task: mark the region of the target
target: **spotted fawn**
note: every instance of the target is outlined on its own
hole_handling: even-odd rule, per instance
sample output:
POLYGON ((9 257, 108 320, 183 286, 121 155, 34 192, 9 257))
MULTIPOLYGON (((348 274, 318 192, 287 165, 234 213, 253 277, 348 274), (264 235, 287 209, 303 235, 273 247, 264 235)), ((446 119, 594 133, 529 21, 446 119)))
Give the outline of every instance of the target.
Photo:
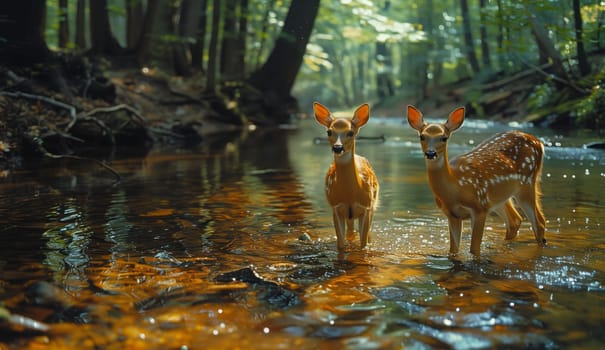
POLYGON ((356 109, 352 119, 342 118, 335 118, 326 107, 315 101, 314 106, 314 112, 316 120, 327 129, 327 134, 334 159, 325 177, 325 190, 327 199, 332 209, 338 249, 343 250, 345 246, 345 224, 347 235, 354 233, 354 220, 358 218, 358 228, 361 249, 365 247, 370 240, 369 232, 378 200, 379 184, 376 176, 370 164, 366 158, 355 154, 355 139, 361 127, 366 124, 369 119, 369 104, 363 104, 356 109))
POLYGON ((437 205, 448 218, 450 241, 450 254, 457 254, 459 247, 463 219, 471 219, 472 234, 470 250, 472 254, 479 255, 486 218, 489 212, 494 212, 506 221, 506 240, 516 238, 521 222, 521 217, 513 204, 513 198, 529 219, 536 239, 539 245, 544 245, 545 219, 541 208, 539 184, 544 153, 543 144, 534 136, 518 131, 510 131, 499 133, 485 140, 472 150, 448 161, 447 142, 451 134, 462 126, 465 113, 464 108, 457 108, 449 116, 445 123, 426 123, 421 112, 413 106, 408 106, 407 111, 408 124, 419 133, 421 146, 426 162, 429 183, 437 205))

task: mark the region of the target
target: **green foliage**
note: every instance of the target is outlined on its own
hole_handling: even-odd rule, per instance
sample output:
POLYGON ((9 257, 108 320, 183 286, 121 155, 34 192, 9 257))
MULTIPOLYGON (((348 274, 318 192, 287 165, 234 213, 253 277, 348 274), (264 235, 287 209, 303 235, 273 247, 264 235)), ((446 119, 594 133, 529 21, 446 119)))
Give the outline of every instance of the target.
MULTIPOLYGON (((473 73, 469 68, 465 44, 462 38, 462 19, 459 1, 422 1, 322 0, 312 36, 293 92, 301 101, 319 99, 336 107, 348 107, 361 101, 377 100, 377 77, 386 73, 392 81, 394 90, 401 96, 425 97, 424 92, 469 78, 475 81, 488 82, 497 74, 503 76, 514 74, 527 67, 540 65, 540 53, 528 19, 530 15, 535 15, 544 26, 553 45, 573 75, 576 51, 574 20, 571 2, 552 0, 489 0, 482 9, 477 1, 469 1, 469 13, 477 57, 483 55, 479 29, 485 29, 491 65, 481 62, 481 72, 473 73), (382 44, 388 54, 378 54, 378 43, 382 44)), ((284 22, 290 1, 282 0, 249 0, 247 13, 246 72, 254 72, 266 60, 284 22)), ((605 47, 605 32, 603 28, 605 8, 602 2, 581 1, 585 49, 589 53, 605 47)), ((126 2, 122 0, 107 0, 112 32, 121 44, 126 45, 126 2)), ((538 110, 562 100, 563 96, 549 82, 536 86, 529 99, 529 110, 538 110)), ((51 48, 56 49, 60 13, 57 0, 47 0, 46 39, 51 48)), ((599 109, 603 87, 602 82, 578 110, 578 120, 598 120, 589 111, 599 109)), ((174 44, 193 44, 197 38, 181 37, 173 33, 159 33, 157 38, 167 50, 174 44)), ((69 20, 71 41, 75 41, 76 0, 68 0, 67 16, 69 20)), ((207 12, 208 27, 206 45, 210 34, 210 12, 207 12)), ((136 0, 147 6, 150 1, 136 0)), ((472 91, 466 97, 473 101, 472 91)), ((89 13, 86 9, 86 30, 89 13)), ((204 52, 204 61, 208 59, 208 53, 204 52)), ((162 0, 177 5, 173 0, 162 0)))
POLYGON ((579 101, 576 106, 575 113, 577 118, 576 121, 578 125, 592 129, 599 130, 605 129, 605 80, 601 80, 600 84, 595 85, 592 90, 591 94, 587 97, 579 101))
POLYGON ((107 9, 111 17, 112 16, 120 16, 125 17, 126 15, 126 10, 123 4, 119 4, 111 3, 114 1, 112 1, 108 3, 108 5, 107 9))
MULTIPOLYGON (((384 7, 386 1, 350 0, 322 1, 314 31, 304 59, 305 64, 299 74, 295 88, 296 96, 310 96, 309 99, 318 99, 337 107, 347 107, 362 100, 366 101, 374 97, 376 87, 376 73, 385 71, 391 73, 396 89, 401 86, 400 67, 405 67, 404 61, 410 58, 402 45, 410 45, 427 40, 426 34, 415 20, 414 16, 410 16, 410 1, 396 2, 391 0, 391 6, 387 11, 384 7), (376 43, 386 43, 390 55, 386 61, 376 53, 376 43)), ((426 55, 418 54, 417 58, 421 59, 426 55)))
POLYGON ((536 86, 528 99, 527 106, 529 111, 537 114, 543 116, 554 114, 567 116, 573 119, 570 122, 578 128, 586 128, 596 130, 605 130, 605 67, 600 72, 583 80, 583 86, 590 86, 585 89, 590 92, 585 95, 578 96, 578 91, 568 86, 557 87, 554 82, 547 82, 536 86))
POLYGON ((539 109, 547 107, 551 104, 555 94, 556 90, 553 85, 549 81, 544 83, 536 86, 531 94, 528 99, 528 107, 530 111, 539 109))

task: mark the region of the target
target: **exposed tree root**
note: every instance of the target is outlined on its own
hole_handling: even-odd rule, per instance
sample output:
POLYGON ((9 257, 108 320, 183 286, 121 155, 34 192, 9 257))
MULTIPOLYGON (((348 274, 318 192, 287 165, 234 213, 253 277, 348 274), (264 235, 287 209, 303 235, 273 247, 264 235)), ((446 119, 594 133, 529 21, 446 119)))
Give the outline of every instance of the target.
MULTIPOLYGON (((54 139, 67 140, 76 142, 83 145, 87 142, 83 138, 73 135, 72 131, 78 123, 92 123, 96 125, 108 141, 111 151, 111 155, 115 153, 116 142, 114 132, 119 131, 132 120, 142 128, 146 128, 146 123, 145 119, 137 110, 130 106, 124 104, 108 107, 100 107, 78 113, 76 107, 50 97, 18 91, 13 92, 1 91, 0 95, 17 99, 21 98, 38 101, 66 110, 70 118, 70 120, 64 128, 52 128, 48 131, 31 140, 31 144, 33 144, 36 151, 46 157, 54 159, 69 159, 89 161, 93 161, 113 174, 116 179, 116 183, 121 182, 121 175, 105 162, 94 158, 81 156, 72 154, 57 154, 48 150, 45 140, 54 139), (98 114, 110 114, 122 110, 127 110, 130 119, 119 124, 115 131, 102 120, 94 116, 98 114)), ((69 152, 74 152, 70 148, 69 152)))

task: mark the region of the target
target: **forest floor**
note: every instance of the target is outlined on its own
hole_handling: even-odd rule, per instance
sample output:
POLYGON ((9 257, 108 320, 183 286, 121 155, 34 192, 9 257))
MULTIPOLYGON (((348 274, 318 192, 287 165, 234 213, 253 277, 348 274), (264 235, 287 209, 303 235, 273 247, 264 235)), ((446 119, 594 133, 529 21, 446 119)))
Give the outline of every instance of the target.
POLYGON ((436 88, 429 88, 425 96, 394 96, 388 98, 373 107, 373 113, 384 116, 405 116, 405 107, 410 104, 418 108, 425 114, 431 117, 442 118, 446 119, 450 112, 459 107, 465 107, 468 116, 479 119, 487 119, 497 121, 535 121, 535 117, 528 113, 527 102, 528 98, 532 92, 533 87, 541 81, 539 76, 525 73, 515 77, 509 77, 487 83, 482 83, 466 79, 445 84, 436 88))
MULTIPOLYGON (((144 155, 154 144, 195 145, 211 134, 242 129, 242 123, 229 108, 229 101, 216 96, 204 96, 201 77, 195 76, 184 78, 167 76, 155 71, 134 69, 110 70, 102 73, 111 89, 100 93, 87 92, 82 78, 70 76, 71 72, 65 72, 65 67, 58 69, 64 76, 57 78, 55 73, 48 73, 47 68, 15 69, 0 66, 1 84, 7 88, 0 90, 0 151, 0 171, 28 166, 30 160, 42 158, 62 158, 93 157, 99 159, 110 159, 117 156, 132 155, 144 155), (57 88, 56 80, 60 82, 61 88, 57 88)), ((88 82, 96 79, 87 75, 88 82)))

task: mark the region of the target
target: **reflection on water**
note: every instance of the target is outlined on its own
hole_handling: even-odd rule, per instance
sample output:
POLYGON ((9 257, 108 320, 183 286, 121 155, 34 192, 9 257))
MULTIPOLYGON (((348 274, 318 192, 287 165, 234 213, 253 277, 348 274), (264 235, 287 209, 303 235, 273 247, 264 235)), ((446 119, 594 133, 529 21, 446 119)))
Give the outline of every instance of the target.
MULTIPOLYGON (((324 199, 323 178, 332 157, 326 144, 312 142, 322 132, 312 121, 303 121, 300 131, 274 131, 228 136, 218 141, 209 140, 196 151, 158 150, 144 159, 119 160, 111 164, 124 178, 117 186, 104 171, 76 163, 15 173, 1 181, 0 294, 7 310, 52 324, 51 331, 43 334, 4 327, 0 332, 0 347, 39 348, 235 348, 428 348, 555 348, 560 347, 599 348, 605 345, 601 309, 605 302, 605 249, 603 192, 605 161, 602 151, 580 148, 590 138, 540 134, 543 130, 530 130, 548 143, 542 185, 548 244, 544 249, 536 245, 528 222, 524 222, 516 241, 504 241, 504 223, 496 217, 488 219, 480 260, 467 253, 470 242, 467 222, 459 259, 448 259, 447 221, 434 204, 426 179, 424 163, 415 133, 399 121, 376 118, 361 131, 364 136, 385 136, 385 143, 360 139, 356 150, 371 161, 381 182, 381 203, 375 217, 370 248, 360 252, 354 240, 346 252, 338 254, 329 210, 324 199)), ((467 150, 487 136, 510 126, 472 121, 452 137, 451 155, 467 150)))

